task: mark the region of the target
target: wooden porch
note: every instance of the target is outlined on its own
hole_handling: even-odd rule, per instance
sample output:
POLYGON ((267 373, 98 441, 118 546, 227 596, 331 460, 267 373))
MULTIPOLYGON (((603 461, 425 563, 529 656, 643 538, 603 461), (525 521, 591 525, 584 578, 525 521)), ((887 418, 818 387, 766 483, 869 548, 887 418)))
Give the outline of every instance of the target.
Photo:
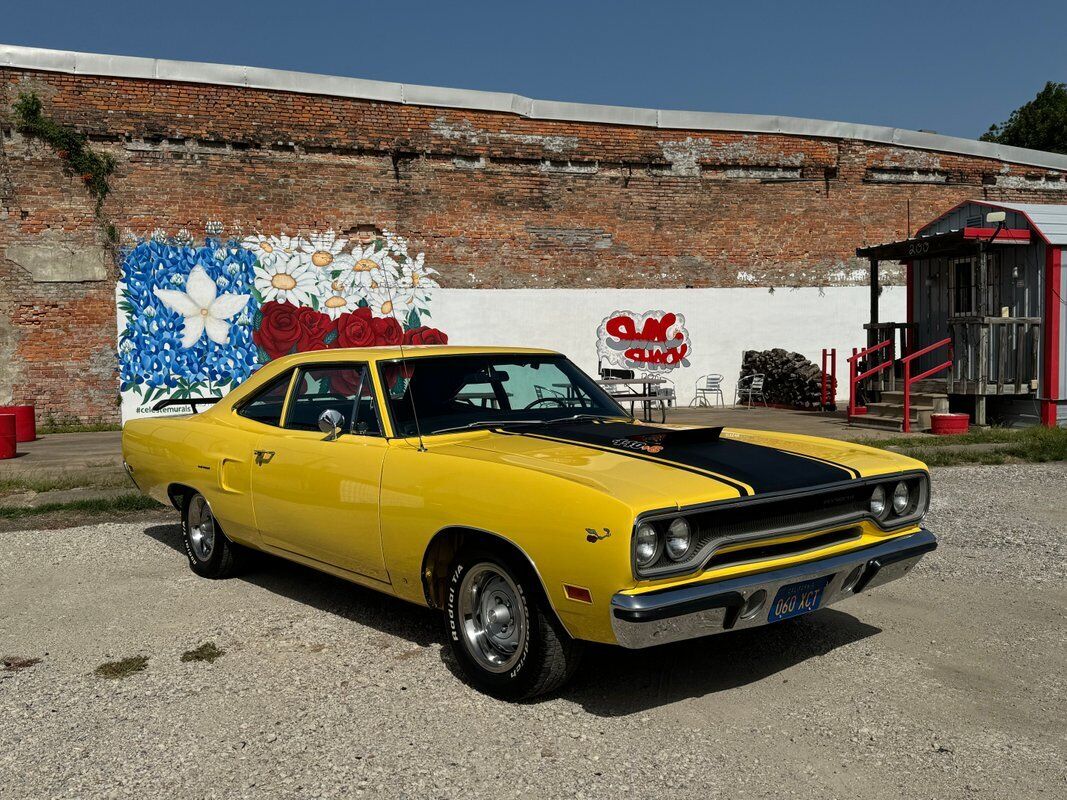
POLYGON ((870 262, 870 323, 865 325, 867 345, 856 368, 865 402, 874 412, 887 416, 897 409, 914 422, 908 395, 919 395, 922 408, 936 412, 953 408, 973 410, 973 422, 985 425, 987 399, 997 397, 1037 397, 1040 371, 1041 318, 1033 315, 1037 311, 1030 264, 1025 260, 1030 240, 1029 230, 1004 227, 1002 214, 995 227, 966 227, 856 250, 870 262), (881 321, 879 314, 879 261, 900 261, 908 267, 908 322, 881 321))
MULTIPOLYGON (((976 317, 954 317, 948 322, 952 349, 952 368, 941 378, 948 394, 973 395, 1034 395, 1037 391, 1039 372, 1039 349, 1041 338, 1041 320, 1037 317, 976 317)), ((866 324, 868 348, 887 340, 893 343, 890 347, 871 354, 868 366, 873 367, 888 361, 894 361, 917 350, 919 345, 915 340, 913 323, 884 322, 866 324)), ((875 391, 896 391, 904 377, 899 363, 872 376, 868 388, 875 391)), ((936 357, 919 358, 918 370, 933 367, 936 357)))

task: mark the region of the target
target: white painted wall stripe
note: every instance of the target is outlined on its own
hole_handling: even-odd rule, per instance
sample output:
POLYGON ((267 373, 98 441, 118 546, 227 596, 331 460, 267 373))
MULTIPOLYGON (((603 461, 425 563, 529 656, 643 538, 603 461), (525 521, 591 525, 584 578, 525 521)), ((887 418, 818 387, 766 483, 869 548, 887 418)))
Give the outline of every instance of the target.
MULTIPOLYGON (((822 348, 837 348, 838 400, 847 400, 848 357, 852 347, 866 346, 864 326, 869 317, 869 290, 865 287, 833 287, 825 288, 776 289, 772 294, 765 288, 656 289, 436 289, 429 324, 448 333, 450 344, 544 347, 562 352, 594 377, 597 369, 596 334, 600 322, 615 310, 661 310, 684 314, 691 344, 690 366, 666 373, 674 382, 682 406, 693 398, 696 379, 708 373, 723 373, 727 403, 731 401, 744 350, 779 348, 799 352, 819 365, 822 348)), ((880 302, 881 319, 904 322, 906 313, 904 287, 884 287, 880 302)))

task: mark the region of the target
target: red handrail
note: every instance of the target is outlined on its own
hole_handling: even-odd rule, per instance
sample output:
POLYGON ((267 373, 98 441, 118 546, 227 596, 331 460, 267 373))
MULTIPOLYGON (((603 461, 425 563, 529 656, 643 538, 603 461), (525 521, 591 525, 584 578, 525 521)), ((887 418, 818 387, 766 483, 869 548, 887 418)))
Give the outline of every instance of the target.
POLYGON ((830 401, 836 402, 836 348, 822 348, 822 355, 820 386, 820 410, 824 411, 827 407, 828 395, 833 392, 834 397, 829 397, 830 401))
POLYGON ((953 361, 953 348, 951 338, 946 338, 910 354, 901 359, 904 366, 903 398, 903 424, 902 429, 905 433, 910 432, 910 400, 912 384, 922 380, 932 375, 952 367, 953 361), (946 345, 949 350, 949 357, 947 361, 916 376, 911 377, 911 362, 917 358, 946 345))
POLYGON ((893 340, 886 340, 880 343, 859 351, 853 350, 853 355, 848 358, 850 378, 850 391, 848 413, 850 417, 856 414, 857 407, 855 402, 857 385, 861 381, 893 365, 894 359, 892 351, 893 340), (857 360, 871 353, 881 350, 886 347, 890 347, 891 352, 888 360, 858 375, 856 373, 856 364, 857 360))

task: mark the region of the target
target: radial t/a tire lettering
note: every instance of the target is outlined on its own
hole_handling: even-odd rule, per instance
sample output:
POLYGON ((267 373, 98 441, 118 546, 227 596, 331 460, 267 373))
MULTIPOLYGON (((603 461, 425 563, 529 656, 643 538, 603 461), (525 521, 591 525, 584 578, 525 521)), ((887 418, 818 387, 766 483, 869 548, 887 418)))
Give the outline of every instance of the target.
POLYGON ((445 612, 446 630, 452 652, 463 673, 474 686, 492 696, 510 700, 523 700, 549 693, 558 688, 572 675, 580 660, 581 644, 570 638, 557 620, 531 570, 515 559, 494 551, 473 548, 462 551, 453 563, 449 578, 445 612))

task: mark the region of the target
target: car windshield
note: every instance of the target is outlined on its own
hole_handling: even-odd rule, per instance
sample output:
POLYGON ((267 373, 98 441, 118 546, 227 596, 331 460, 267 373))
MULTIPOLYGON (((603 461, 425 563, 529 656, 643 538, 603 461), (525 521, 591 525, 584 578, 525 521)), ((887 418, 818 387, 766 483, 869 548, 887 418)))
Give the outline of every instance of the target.
POLYGON ((379 362, 380 377, 386 389, 388 409, 396 432, 401 436, 423 435, 495 425, 541 424, 573 418, 629 418, 628 414, 589 377, 562 355, 485 354, 481 355, 437 356, 379 362))

